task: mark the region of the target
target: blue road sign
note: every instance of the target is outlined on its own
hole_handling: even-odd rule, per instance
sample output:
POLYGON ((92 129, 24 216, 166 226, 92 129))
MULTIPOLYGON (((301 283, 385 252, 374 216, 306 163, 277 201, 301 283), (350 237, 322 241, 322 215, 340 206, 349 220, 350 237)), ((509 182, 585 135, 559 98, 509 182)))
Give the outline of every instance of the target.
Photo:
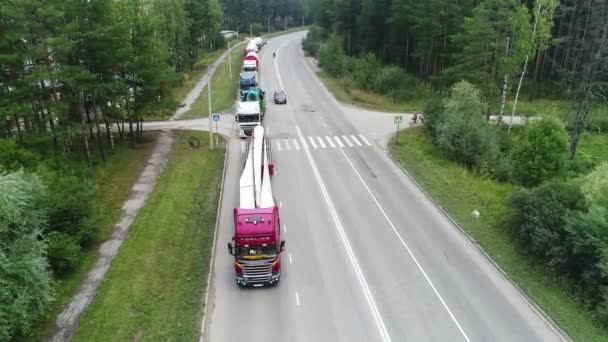
POLYGON ((403 121, 403 116, 401 115, 395 115, 394 119, 394 123, 397 124, 402 123, 403 121))
POLYGON ((220 114, 212 114, 212 120, 218 122, 216 121, 220 121, 220 114))

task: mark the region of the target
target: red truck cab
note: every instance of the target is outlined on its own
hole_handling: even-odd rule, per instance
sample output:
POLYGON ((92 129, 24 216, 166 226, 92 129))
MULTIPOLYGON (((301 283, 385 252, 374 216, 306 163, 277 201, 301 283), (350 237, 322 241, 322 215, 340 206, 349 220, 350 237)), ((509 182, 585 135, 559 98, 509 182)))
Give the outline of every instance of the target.
POLYGON ((280 281, 281 269, 280 256, 286 242, 280 239, 280 222, 278 208, 274 206, 269 208, 258 208, 252 209, 234 208, 235 234, 233 238, 234 246, 229 241, 228 246, 229 253, 234 256, 234 265, 237 284, 242 287, 271 285, 275 285, 280 281))

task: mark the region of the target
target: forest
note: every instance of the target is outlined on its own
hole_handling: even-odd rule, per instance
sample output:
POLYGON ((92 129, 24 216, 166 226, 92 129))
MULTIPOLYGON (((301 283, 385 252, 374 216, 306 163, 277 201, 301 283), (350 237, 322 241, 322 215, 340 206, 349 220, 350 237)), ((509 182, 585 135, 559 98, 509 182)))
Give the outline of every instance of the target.
MULTIPOLYGON (((248 33, 254 24, 257 33, 278 30, 301 23, 305 8, 300 1, 249 1, 193 0, 26 0, 22 1, 0 0, 0 341, 27 338, 53 314, 57 301, 65 296, 68 284, 100 243, 100 225, 112 220, 100 198, 113 199, 113 194, 100 194, 99 191, 115 191, 105 182, 114 183, 113 174, 105 173, 119 169, 120 165, 107 165, 110 157, 118 157, 113 161, 130 165, 144 157, 143 149, 150 145, 143 132, 144 119, 167 118, 183 101, 176 89, 185 85, 186 78, 200 78, 202 72, 197 67, 199 60, 213 56, 227 46, 220 30, 238 30, 248 33), (267 20, 253 22, 252 13, 267 20), (256 10, 246 9, 253 3, 256 10)), ((120 203, 111 205, 119 209, 120 203)))

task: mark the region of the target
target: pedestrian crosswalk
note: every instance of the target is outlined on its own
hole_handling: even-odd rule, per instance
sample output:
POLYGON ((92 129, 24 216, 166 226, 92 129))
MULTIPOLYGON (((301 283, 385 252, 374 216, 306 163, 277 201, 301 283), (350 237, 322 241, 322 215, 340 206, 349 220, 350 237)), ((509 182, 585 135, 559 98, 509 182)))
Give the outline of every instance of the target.
MULTIPOLYGON (((360 148, 371 147, 372 145, 366 137, 361 134, 349 134, 351 135, 317 136, 311 136, 296 138, 282 138, 276 137, 271 140, 271 147, 274 152, 299 151, 307 149, 324 150, 342 148, 360 148)), ((241 140, 241 152, 244 153, 246 148, 246 142, 241 140)))

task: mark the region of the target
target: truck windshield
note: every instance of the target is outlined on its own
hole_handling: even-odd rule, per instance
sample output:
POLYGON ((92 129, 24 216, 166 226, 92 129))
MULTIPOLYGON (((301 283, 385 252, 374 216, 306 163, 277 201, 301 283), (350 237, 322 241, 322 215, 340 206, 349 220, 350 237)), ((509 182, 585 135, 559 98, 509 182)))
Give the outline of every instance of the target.
POLYGON ((255 72, 256 70, 256 68, 254 67, 243 67, 243 71, 246 72, 255 72))
POLYGON ((248 115, 238 114, 240 115, 237 115, 238 122, 241 123, 258 122, 259 120, 259 116, 258 114, 248 115))
POLYGON ((239 246, 236 247, 236 254, 238 258, 249 259, 258 259, 274 257, 277 255, 277 250, 275 245, 271 245, 269 246, 251 246, 247 247, 239 246))

